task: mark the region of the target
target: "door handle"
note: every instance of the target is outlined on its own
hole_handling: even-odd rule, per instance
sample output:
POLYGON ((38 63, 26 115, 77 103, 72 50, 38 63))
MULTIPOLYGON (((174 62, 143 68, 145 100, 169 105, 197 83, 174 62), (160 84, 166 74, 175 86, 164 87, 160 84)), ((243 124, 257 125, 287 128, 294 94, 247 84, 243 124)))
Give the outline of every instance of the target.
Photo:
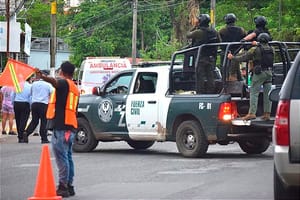
POLYGON ((156 104, 156 101, 154 100, 152 101, 148 101, 149 104, 156 104))

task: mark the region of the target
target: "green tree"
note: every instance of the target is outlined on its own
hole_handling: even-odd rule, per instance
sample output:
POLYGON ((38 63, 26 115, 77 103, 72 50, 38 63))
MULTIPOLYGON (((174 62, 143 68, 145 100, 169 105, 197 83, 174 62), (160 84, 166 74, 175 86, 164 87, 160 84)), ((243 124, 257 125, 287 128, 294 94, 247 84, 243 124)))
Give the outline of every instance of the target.
MULTIPOLYGON (((25 1, 24 5, 24 9, 19 13, 18 14, 17 18, 24 19, 25 19, 26 24, 27 23, 31 26, 32 30, 32 36, 35 37, 50 37, 51 31, 51 22, 50 3, 45 3, 45 1, 41 0, 36 0, 34 1, 25 1)), ((57 11, 57 21, 61 20, 64 16, 63 15, 63 4, 64 6, 63 0, 58 0, 57 11)))
MULTIPOLYGON (((72 60, 78 67, 84 57, 91 56, 114 56, 131 57, 132 19, 132 1, 116 0, 89 0, 85 1, 77 8, 70 9, 67 13, 63 11, 64 1, 59 0, 58 4, 57 25, 58 23, 57 36, 63 38, 69 45, 72 51, 72 60)), ((199 6, 200 13, 210 13, 210 0, 170 0, 138 0, 138 19, 137 42, 138 55, 142 56, 145 59, 154 59, 169 60, 173 52, 187 44, 186 33, 191 27, 189 20, 190 11, 188 6, 192 4, 199 6)), ((223 17, 228 13, 235 13, 238 19, 237 24, 245 28, 247 31, 255 28, 253 17, 260 15, 264 15, 268 21, 268 27, 272 35, 274 40, 295 41, 300 41, 300 22, 299 12, 300 2, 297 0, 229 0, 218 0, 216 3, 216 29, 218 30, 224 25, 224 21, 223 17)), ((22 12, 18 14, 18 17, 25 17, 27 22, 31 25, 34 37, 50 37, 50 5, 41 0, 37 0, 32 4, 25 0, 25 8, 22 12)))
POLYGON ((235 13, 238 19, 237 24, 243 27, 247 30, 252 30, 256 27, 252 19, 256 16, 262 15, 266 17, 268 22, 267 26, 274 40, 285 41, 300 41, 299 25, 300 25, 299 11, 300 2, 296 0, 275 0, 277 1, 267 0, 263 1, 259 0, 242 0, 238 1, 230 0, 219 0, 216 7, 217 19, 217 29, 224 26, 224 22, 223 17, 228 13, 235 13))
MULTIPOLYGON (((70 10, 64 20, 59 27, 59 34, 68 42, 71 47, 73 52, 72 61, 78 65, 86 56, 114 56, 131 57, 132 19, 132 13, 131 2, 118 0, 110 1, 94 1, 84 1, 78 8, 70 10)), ((150 4, 149 1, 139 1, 138 12, 138 38, 137 43, 138 53, 150 59, 170 59, 174 48, 179 46, 176 38, 172 37, 173 33, 174 27, 170 18, 170 12, 177 14, 178 5, 182 5, 182 2, 175 2, 171 3, 166 1, 153 0, 150 4), (159 48, 164 46, 169 48, 159 48)))
POLYGON ((95 1, 85 1, 77 9, 70 10, 63 23, 59 26, 59 31, 63 38, 68 42, 72 49, 73 53, 72 61, 78 65, 82 61, 84 57, 91 56, 127 56, 130 51, 131 36, 131 32, 127 28, 132 26, 129 24, 131 11, 130 4, 125 1, 103 1, 97 0, 95 1))
POLYGON ((30 2, 26 2, 25 5, 25 9, 20 12, 18 16, 18 17, 23 18, 25 18, 27 23, 31 26, 32 30, 32 36, 35 37, 49 37, 50 35, 50 9, 49 5, 40 0, 38 0, 34 3, 30 2))

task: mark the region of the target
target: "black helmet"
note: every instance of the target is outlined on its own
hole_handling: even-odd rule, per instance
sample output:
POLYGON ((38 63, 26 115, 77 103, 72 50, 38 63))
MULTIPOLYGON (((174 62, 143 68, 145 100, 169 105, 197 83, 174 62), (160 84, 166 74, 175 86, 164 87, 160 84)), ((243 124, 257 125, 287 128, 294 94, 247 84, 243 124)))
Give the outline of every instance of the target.
POLYGON ((258 16, 254 18, 254 22, 256 25, 256 26, 260 27, 264 27, 267 23, 267 21, 265 17, 263 16, 258 16))
POLYGON ((210 16, 207 14, 200 14, 198 18, 199 20, 199 26, 201 26, 208 27, 209 25, 210 20, 210 16))
POLYGON ((234 23, 236 21, 236 17, 234 13, 229 13, 225 15, 224 19, 226 23, 227 24, 234 23))
POLYGON ((268 43, 271 39, 270 35, 267 33, 262 33, 258 35, 257 40, 261 43, 268 43))

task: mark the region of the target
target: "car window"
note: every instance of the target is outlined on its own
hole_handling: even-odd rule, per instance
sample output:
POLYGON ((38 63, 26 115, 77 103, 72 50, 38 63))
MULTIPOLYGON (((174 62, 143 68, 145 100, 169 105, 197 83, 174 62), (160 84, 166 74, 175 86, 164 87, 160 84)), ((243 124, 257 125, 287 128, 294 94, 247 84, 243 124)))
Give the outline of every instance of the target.
POLYGON ((143 72, 138 74, 135 84, 134 93, 155 93, 156 89, 157 75, 157 73, 156 73, 143 72))
POLYGON ((116 77, 111 81, 110 82, 106 87, 105 91, 106 93, 119 94, 126 94, 128 93, 128 89, 132 78, 132 72, 128 73, 121 74, 121 75, 116 77))
POLYGON ((292 93, 292 99, 300 99, 300 91, 299 93, 300 89, 300 62, 298 62, 297 70, 295 75, 295 79, 293 84, 292 93))

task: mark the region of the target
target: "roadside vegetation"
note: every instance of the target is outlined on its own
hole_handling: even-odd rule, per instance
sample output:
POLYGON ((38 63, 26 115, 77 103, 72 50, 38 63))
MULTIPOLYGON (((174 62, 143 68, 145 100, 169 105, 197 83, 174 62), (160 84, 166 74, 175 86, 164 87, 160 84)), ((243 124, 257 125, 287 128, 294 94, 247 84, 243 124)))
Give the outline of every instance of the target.
MULTIPOLYGON (((58 0, 57 29, 57 36, 63 39, 68 44, 72 52, 71 62, 72 60, 78 67, 85 56, 112 56, 131 57, 132 21, 132 1, 122 0, 86 0, 79 7, 68 10, 63 10, 64 4, 62 0, 58 0)), ((188 45, 188 41, 185 36, 187 31, 191 28, 189 21, 189 17, 192 7, 196 8, 199 13, 210 13, 210 0, 144 0, 138 0, 137 50, 137 56, 147 60, 170 60, 172 52, 188 45)), ((268 21, 268 27, 273 37, 273 40, 288 41, 300 41, 300 18, 299 13, 300 1, 296 0, 227 0, 216 0, 216 29, 219 30, 224 24, 223 16, 228 13, 235 13, 238 19, 237 24, 243 27, 248 31, 254 29, 253 17, 260 15, 264 15, 268 21)), ((18 13, 17 18, 25 18, 27 23, 32 27, 33 37, 50 37, 50 4, 40 0, 26 1, 25 5, 25 9, 18 13)))

